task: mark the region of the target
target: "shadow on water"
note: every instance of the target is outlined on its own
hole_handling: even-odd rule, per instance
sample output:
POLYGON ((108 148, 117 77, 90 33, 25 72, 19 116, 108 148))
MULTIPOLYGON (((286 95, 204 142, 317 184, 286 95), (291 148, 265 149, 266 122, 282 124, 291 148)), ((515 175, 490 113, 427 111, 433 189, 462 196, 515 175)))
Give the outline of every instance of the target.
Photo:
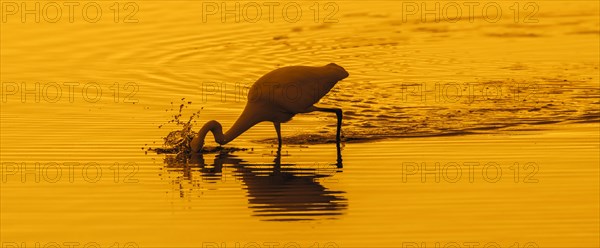
POLYGON ((179 173, 183 173, 183 181, 179 180, 177 184, 191 182, 193 187, 200 187, 199 182, 210 183, 217 185, 224 177, 233 177, 236 181, 241 182, 247 193, 248 206, 252 211, 252 215, 265 221, 301 221, 323 219, 335 219, 344 213, 348 205, 347 200, 344 196, 345 192, 328 189, 321 183, 326 182, 336 182, 334 175, 342 172, 342 163, 340 149, 338 145, 338 156, 336 164, 324 164, 318 163, 309 166, 282 162, 281 148, 277 150, 272 163, 251 163, 229 152, 218 152, 212 161, 204 158, 210 154, 199 154, 192 157, 188 163, 183 164, 168 156, 165 160, 165 165, 168 171, 179 173))

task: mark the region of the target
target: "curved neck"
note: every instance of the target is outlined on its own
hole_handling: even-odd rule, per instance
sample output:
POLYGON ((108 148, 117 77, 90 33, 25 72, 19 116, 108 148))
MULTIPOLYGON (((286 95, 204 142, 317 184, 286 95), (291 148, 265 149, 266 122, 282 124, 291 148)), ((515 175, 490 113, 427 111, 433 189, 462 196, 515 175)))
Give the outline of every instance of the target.
POLYGON ((247 111, 244 111, 229 130, 224 134, 222 130, 222 125, 215 120, 208 121, 199 131, 196 137, 191 141, 191 147, 194 152, 199 152, 202 148, 204 144, 204 141, 208 132, 212 132, 215 139, 215 142, 221 145, 227 144, 233 140, 253 126, 260 122, 256 117, 256 115, 251 114, 247 111))
POLYGON ((216 142, 220 144, 225 143, 225 137, 222 131, 222 125, 218 122, 214 120, 212 120, 208 122, 199 130, 197 137, 201 142, 203 145, 206 136, 209 131, 212 132, 216 142))

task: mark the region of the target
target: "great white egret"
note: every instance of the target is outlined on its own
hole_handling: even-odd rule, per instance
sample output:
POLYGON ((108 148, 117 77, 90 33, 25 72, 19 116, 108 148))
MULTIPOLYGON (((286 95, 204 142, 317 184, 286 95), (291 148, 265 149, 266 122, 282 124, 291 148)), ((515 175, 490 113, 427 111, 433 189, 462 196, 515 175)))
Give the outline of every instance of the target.
POLYGON ((319 67, 305 66, 292 66, 284 67, 271 71, 260 78, 250 87, 247 103, 243 111, 231 128, 225 133, 223 133, 221 124, 214 120, 208 121, 193 139, 190 144, 193 152, 199 152, 203 147, 206 134, 211 130, 217 143, 223 145, 228 143, 258 123, 265 121, 273 122, 278 138, 279 148, 282 144, 280 125, 288 121, 298 113, 307 113, 316 111, 336 113, 337 119, 337 127, 336 140, 339 148, 342 119, 342 110, 338 108, 322 108, 314 105, 334 87, 337 82, 349 76, 348 72, 340 66, 334 63, 319 67))

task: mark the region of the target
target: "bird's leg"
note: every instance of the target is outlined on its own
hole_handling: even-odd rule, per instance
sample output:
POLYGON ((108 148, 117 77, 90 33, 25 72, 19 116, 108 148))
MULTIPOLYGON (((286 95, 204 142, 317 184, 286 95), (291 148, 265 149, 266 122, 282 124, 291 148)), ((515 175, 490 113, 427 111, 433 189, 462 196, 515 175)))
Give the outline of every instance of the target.
POLYGON ((314 111, 327 112, 331 112, 336 113, 337 119, 337 125, 336 142, 339 144, 341 141, 341 135, 342 117, 343 117, 342 110, 339 108, 322 108, 314 106, 309 110, 314 111))
POLYGON ((275 122, 274 121, 274 126, 277 134, 278 142, 278 148, 281 149, 282 145, 281 131, 280 124, 281 123, 275 122))
POLYGON ((337 162, 336 164, 338 168, 343 168, 343 164, 342 159, 340 143, 339 142, 336 144, 337 152, 337 162))
POLYGON ((281 165, 281 146, 279 146, 276 153, 276 158, 275 156, 273 163, 274 161, 274 169, 279 169, 281 165))

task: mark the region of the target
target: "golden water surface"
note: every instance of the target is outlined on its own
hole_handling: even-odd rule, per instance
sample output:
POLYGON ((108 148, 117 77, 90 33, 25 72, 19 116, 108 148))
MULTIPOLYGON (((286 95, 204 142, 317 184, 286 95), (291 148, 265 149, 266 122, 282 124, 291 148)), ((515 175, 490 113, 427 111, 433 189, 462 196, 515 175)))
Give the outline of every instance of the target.
POLYGON ((298 1, 294 2, 182 1, 1 1, 1 136, 0 243, 5 247, 147 247, 600 247, 599 193, 600 93, 599 82, 600 26, 598 1, 499 1, 495 2, 407 1, 298 1), (217 119, 226 130, 243 110, 248 87, 264 73, 288 65, 322 66, 334 61, 350 73, 319 104, 344 109, 342 163, 336 162, 335 115, 324 113, 301 114, 282 126, 284 146, 278 154, 272 123, 261 123, 226 146, 243 149, 232 153, 206 154, 184 164, 171 155, 157 154, 147 148, 159 148, 168 132, 181 128, 170 121, 181 112, 183 120, 201 109, 196 128, 208 120, 217 119))

